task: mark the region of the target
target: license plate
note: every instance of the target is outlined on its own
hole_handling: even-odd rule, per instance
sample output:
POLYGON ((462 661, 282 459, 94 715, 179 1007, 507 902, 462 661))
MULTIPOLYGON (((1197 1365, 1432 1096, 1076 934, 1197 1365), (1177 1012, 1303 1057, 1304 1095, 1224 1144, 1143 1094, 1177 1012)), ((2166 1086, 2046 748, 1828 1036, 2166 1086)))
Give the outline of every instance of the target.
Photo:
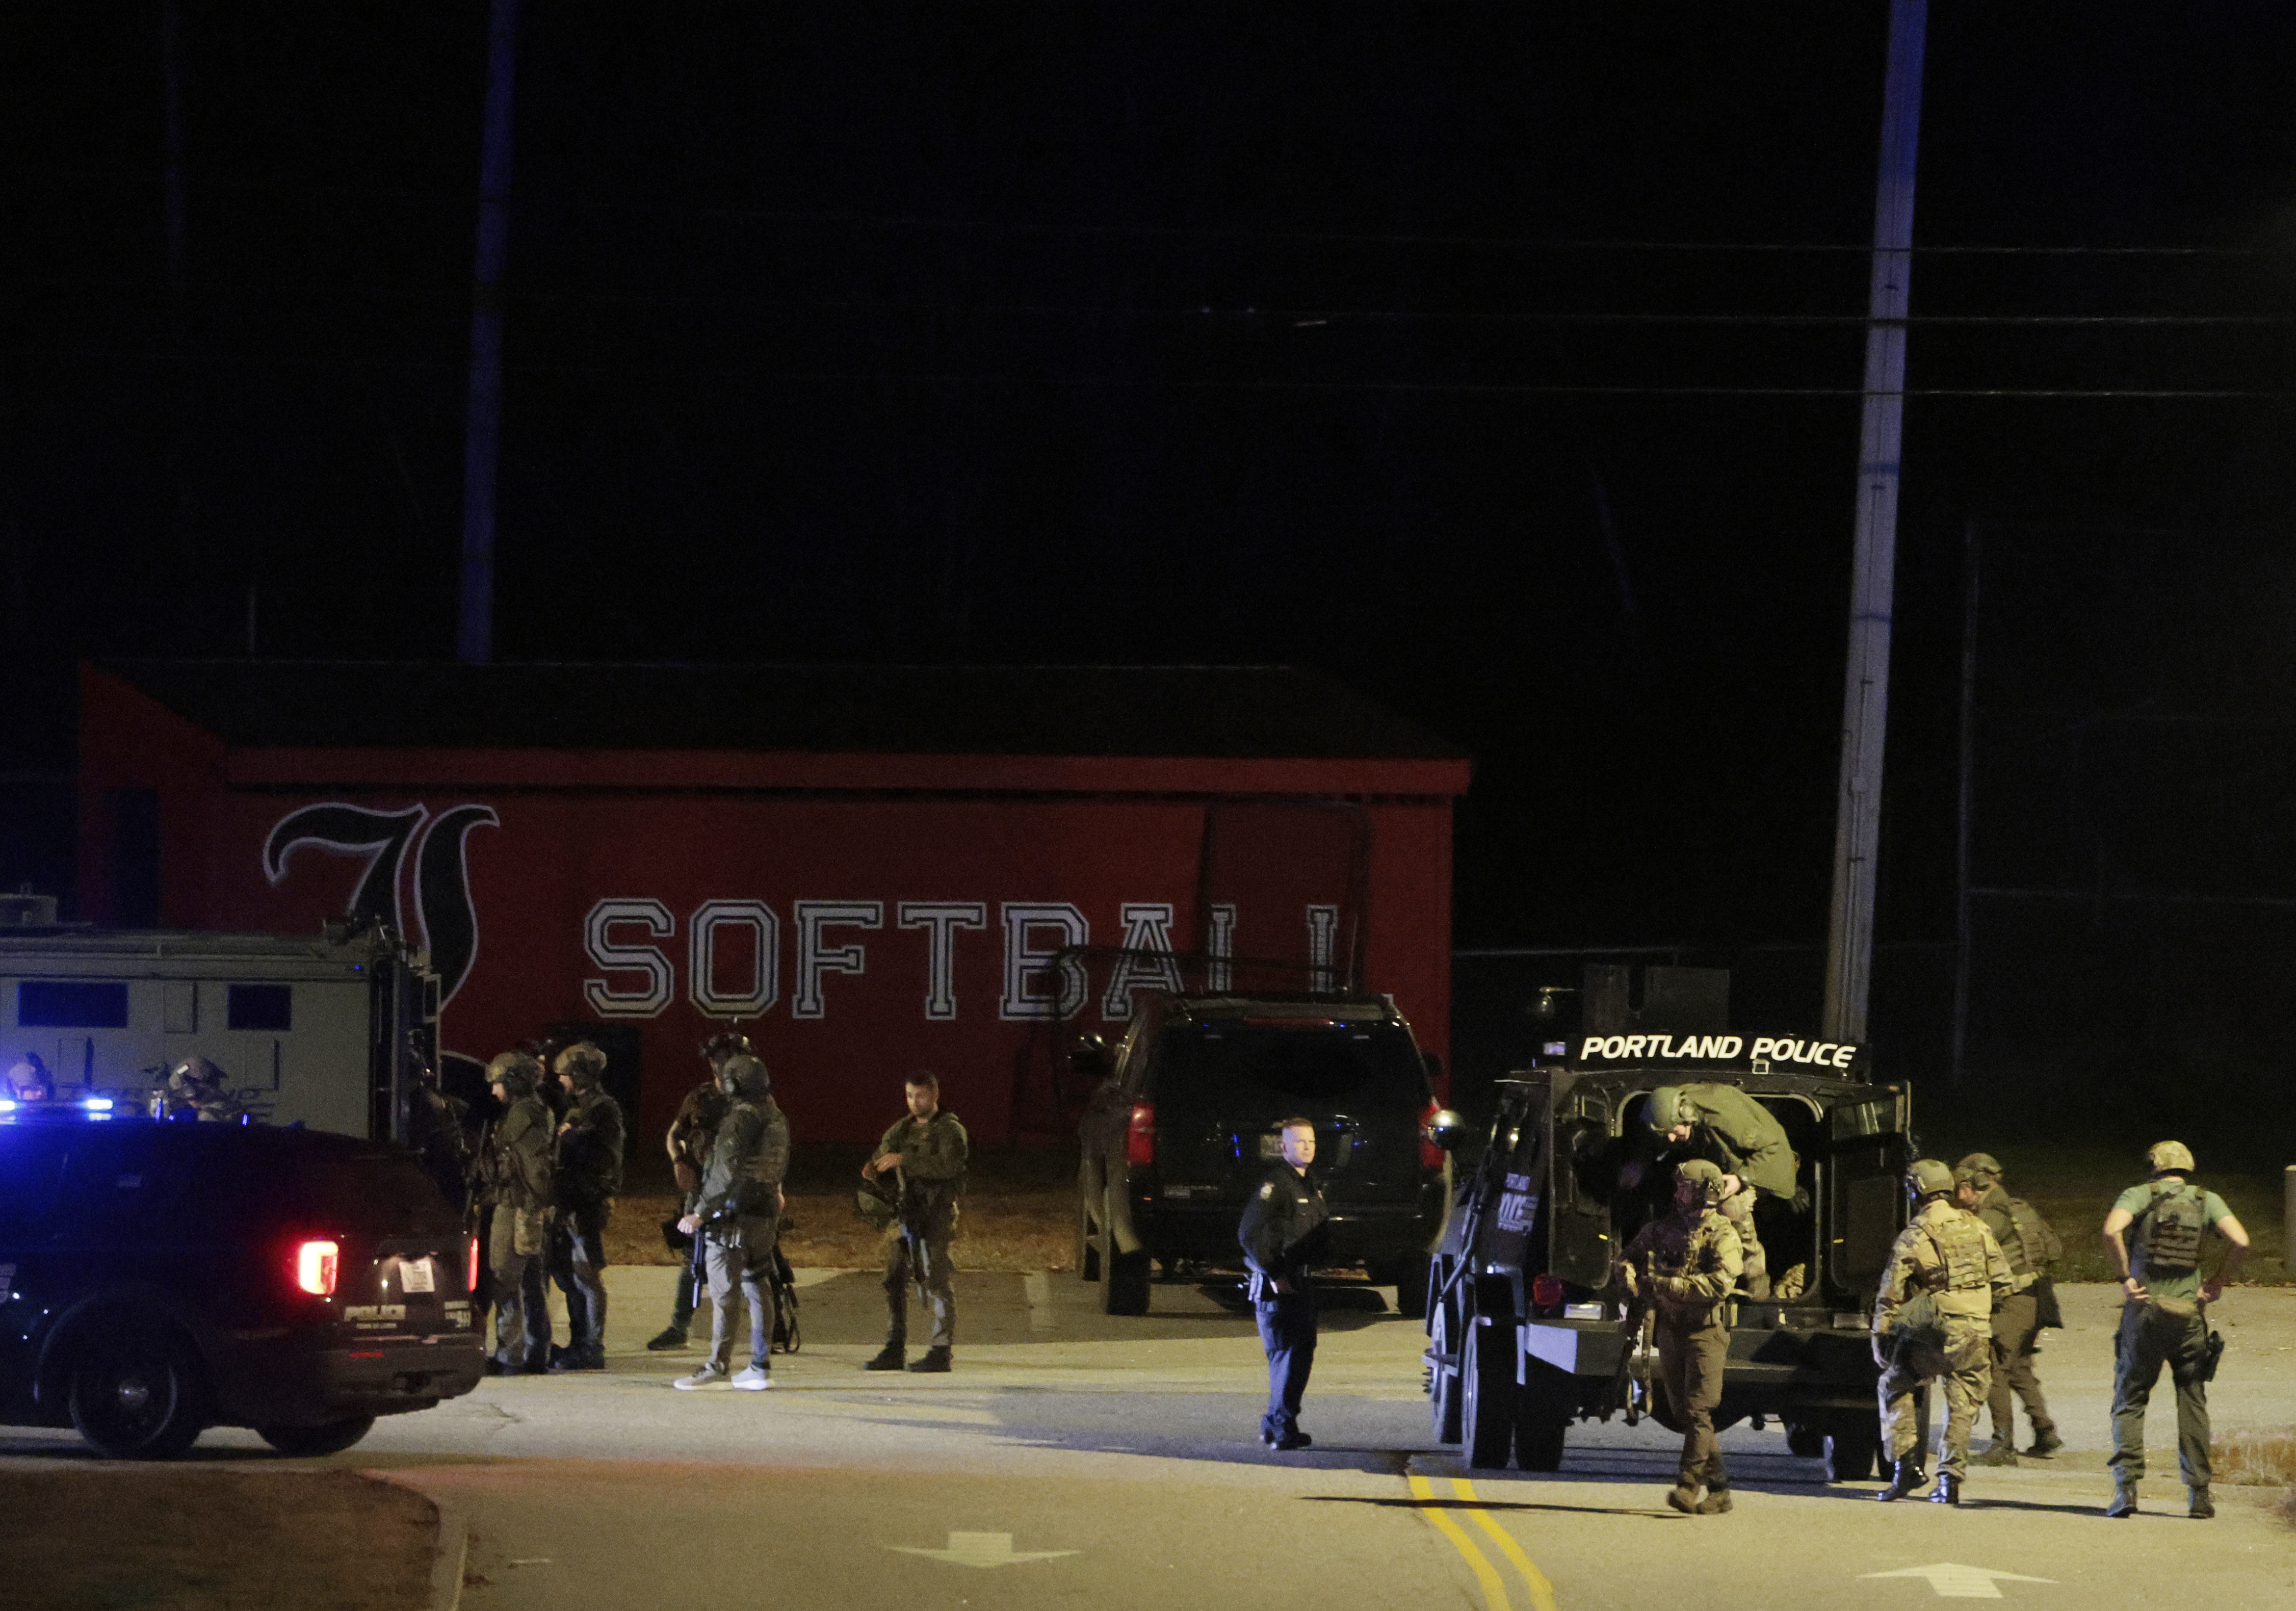
POLYGON ((403 1291, 411 1294, 432 1294, 436 1290, 434 1269, 431 1260, 425 1258, 421 1260, 401 1262, 401 1283, 403 1291))

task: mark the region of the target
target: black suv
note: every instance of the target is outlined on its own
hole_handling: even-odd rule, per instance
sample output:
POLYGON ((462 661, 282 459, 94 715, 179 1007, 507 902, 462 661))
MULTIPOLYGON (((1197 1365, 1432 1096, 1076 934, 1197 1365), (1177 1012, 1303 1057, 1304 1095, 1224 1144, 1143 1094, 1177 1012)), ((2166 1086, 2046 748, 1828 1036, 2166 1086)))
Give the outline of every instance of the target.
POLYGON ((1477 1162, 1463 1177, 1449 1229, 1431 1274, 1427 1379, 1436 1439, 1463 1444, 1469 1466, 1557 1470, 1573 1419, 1645 1414, 1680 1431, 1646 1339, 1629 1335, 1612 1280, 1618 1258, 1643 1225, 1670 1208, 1673 1169, 1656 1167, 1643 1114, 1655 1089, 1707 1081, 1734 1084, 1779 1119, 1800 1159, 1798 1197, 1758 1202, 1754 1220, 1774 1281, 1799 1264, 1801 1289, 1788 1300, 1736 1303, 1717 1428, 1747 1418, 1781 1421, 1794 1454, 1824 1457, 1836 1482, 1867 1476, 1877 1457, 1878 1417, 1867 1323, 1879 1278, 1906 1213, 1901 1173, 1912 1156, 1907 1091, 1863 1080, 1852 1048, 1785 1038, 1698 1037, 1695 1055, 1657 1062, 1637 1055, 1663 1038, 1634 1036, 1622 1057, 1619 1038, 1589 1038, 1578 1064, 1523 1070, 1499 1082, 1497 1106, 1477 1162))
POLYGON ((1404 1313, 1416 1314, 1424 1297, 1428 1257, 1442 1230, 1449 1189, 1449 1157, 1430 1137, 1441 1114, 1409 1027, 1388 998, 1311 995, 1205 995, 1147 999, 1082 1118, 1076 1268, 1085 1280, 1103 1282, 1103 1309, 1113 1315, 1146 1312, 1152 1260, 1169 1277, 1205 1266, 1240 1266, 1236 1230, 1246 1198, 1275 1164, 1282 1122, 1301 1116, 1315 1122, 1318 1148, 1312 1173, 1332 1210, 1330 1265, 1363 1265, 1374 1283, 1396 1285, 1404 1313))
POLYGON ((71 1426, 102 1455, 162 1459, 183 1452, 207 1426, 247 1426, 285 1454, 330 1454, 358 1442, 380 1415, 424 1409, 475 1386, 484 1364, 471 1304, 472 1241, 414 1157, 391 1146, 316 1132, 215 1123, 170 1123, 44 1107, 20 1109, 0 1122, 0 1425, 71 1426))

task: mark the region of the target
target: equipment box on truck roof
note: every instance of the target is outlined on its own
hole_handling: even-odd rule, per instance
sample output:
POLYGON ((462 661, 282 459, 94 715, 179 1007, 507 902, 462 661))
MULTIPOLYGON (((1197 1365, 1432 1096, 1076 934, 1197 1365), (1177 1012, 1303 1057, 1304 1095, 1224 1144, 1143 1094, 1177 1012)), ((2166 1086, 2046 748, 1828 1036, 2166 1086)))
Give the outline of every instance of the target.
POLYGON ((1655 1089, 1705 1083, 1736 1087, 1779 1122, 1798 1157, 1795 1196, 1759 1198, 1753 1220, 1781 1296, 1737 1300, 1718 1427, 1748 1418, 1781 1422, 1795 1453, 1826 1456, 1834 1480, 1857 1480, 1872 1471, 1879 1439, 1867 1322, 1877 1282, 1905 1216, 1900 1175, 1910 1156, 1908 1095, 1901 1086, 1868 1083, 1856 1048, 1777 1036, 1587 1036, 1570 1061, 1519 1071, 1500 1082, 1495 1114, 1472 1166, 1462 1170, 1452 1218, 1430 1275, 1428 1384, 1437 1438, 1463 1443, 1469 1465, 1557 1469, 1573 1420, 1645 1414, 1678 1431, 1642 1325, 1630 1333, 1615 1270, 1638 1229, 1669 1208, 1677 1147, 1663 1159, 1644 1117, 1655 1089))

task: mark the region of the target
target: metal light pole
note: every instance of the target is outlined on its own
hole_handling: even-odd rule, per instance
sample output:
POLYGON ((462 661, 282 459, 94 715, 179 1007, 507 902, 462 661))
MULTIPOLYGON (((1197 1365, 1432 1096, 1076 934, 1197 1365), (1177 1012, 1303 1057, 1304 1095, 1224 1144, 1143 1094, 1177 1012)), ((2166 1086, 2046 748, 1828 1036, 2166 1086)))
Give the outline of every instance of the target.
POLYGON ((1901 448, 1906 344, 1926 0, 1892 0, 1876 202, 1834 863, 1823 1021, 1824 1035, 1838 1041, 1864 1042, 1867 1032, 1901 448))
POLYGON ((512 168, 512 101, 517 0, 491 0, 477 236, 466 435, 465 489, 456 657, 466 664, 487 664, 493 657, 496 487, 501 412, 503 316, 501 284, 507 257, 508 208, 512 168))

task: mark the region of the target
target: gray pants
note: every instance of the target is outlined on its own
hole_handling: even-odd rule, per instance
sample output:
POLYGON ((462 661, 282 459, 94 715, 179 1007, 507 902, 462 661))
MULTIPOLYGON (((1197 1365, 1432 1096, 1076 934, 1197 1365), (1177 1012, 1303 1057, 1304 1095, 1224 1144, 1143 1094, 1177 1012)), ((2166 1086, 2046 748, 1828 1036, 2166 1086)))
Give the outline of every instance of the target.
POLYGON ((2180 1471, 2188 1488, 2205 1489, 2211 1483, 2210 1425, 2204 1383, 2198 1373, 2205 1368, 2207 1329, 2202 1315, 2174 1316, 2148 1304, 2126 1303, 2117 1337, 2112 1419, 2114 1449, 2109 1461, 2118 1484, 2134 1484, 2145 1475, 2144 1420, 2149 1400, 2163 1364, 2169 1367, 2175 1389, 2180 1471))
POLYGON ((922 1270, 916 1269, 909 1237, 897 1233, 889 1238, 884 1286, 890 1313, 889 1342, 906 1343, 906 1296, 913 1281, 925 1302, 932 1320, 930 1346, 945 1349, 953 1346, 954 1300, 948 1237, 924 1237, 922 1270))
POLYGON ((602 1353, 608 1299, 602 1272, 605 1263, 602 1237, 610 1219, 610 1208, 603 1203, 562 1208, 553 1229, 549 1274, 565 1295, 569 1324, 569 1352, 595 1356, 602 1353))
POLYGON ((774 1216, 744 1216, 736 1221, 733 1232, 709 1231, 705 1256, 710 1301, 715 1315, 709 1361, 719 1370, 729 1370, 734 1337, 741 1309, 746 1304, 750 1322, 750 1365, 768 1370, 776 1308, 771 1280, 777 1222, 774 1216))

